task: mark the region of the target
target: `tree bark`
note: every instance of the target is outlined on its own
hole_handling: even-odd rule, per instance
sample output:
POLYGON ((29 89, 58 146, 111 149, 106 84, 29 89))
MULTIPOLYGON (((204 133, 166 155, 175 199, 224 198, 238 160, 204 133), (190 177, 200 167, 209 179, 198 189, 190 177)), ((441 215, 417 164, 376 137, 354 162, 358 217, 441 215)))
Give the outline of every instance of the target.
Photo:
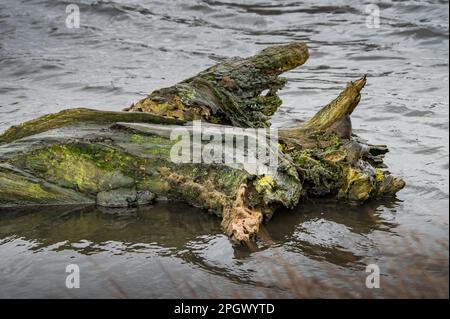
POLYGON ((240 127, 266 127, 270 125, 268 119, 282 103, 276 92, 284 86, 286 81, 279 77, 280 74, 305 63, 309 56, 307 44, 294 42, 290 44, 266 48, 254 56, 247 58, 236 58, 227 60, 173 86, 154 91, 145 98, 125 110, 143 112, 167 117, 185 120, 202 120, 213 123, 227 124, 240 127))
MULTIPOLYGON (((245 165, 233 163, 195 161, 179 162, 173 160, 173 151, 181 140, 171 137, 171 133, 178 130, 188 134, 189 139, 194 138, 197 128, 187 122, 193 120, 203 120, 202 133, 217 134, 233 127, 269 127, 268 117, 282 104, 275 92, 285 84, 278 76, 282 73, 304 63, 308 57, 307 46, 301 43, 293 43, 288 45, 271 47, 250 58, 228 60, 172 87, 155 91, 125 112, 109 112, 84 109, 72 109, 45 116, 8 129, 0 138, 0 206, 59 205, 95 203, 112 207, 145 205, 156 199, 176 199, 206 209, 222 217, 222 225, 225 232, 235 241, 248 241, 259 232, 260 224, 271 217, 278 206, 293 207, 302 199, 313 196, 334 196, 338 199, 359 202, 378 196, 391 196, 404 187, 405 183, 388 172, 383 162, 387 147, 383 145, 372 145, 352 133, 350 117, 360 100, 366 77, 349 83, 340 95, 311 118, 297 127, 279 130, 279 143, 268 152, 279 161, 276 170, 271 172, 268 161, 258 155, 250 155, 258 166, 265 169, 256 172, 245 165)), ((246 151, 220 142, 223 154, 246 151)), ((244 133, 249 141, 256 140, 257 135, 244 133)), ((212 141, 201 141, 201 150, 212 141)))

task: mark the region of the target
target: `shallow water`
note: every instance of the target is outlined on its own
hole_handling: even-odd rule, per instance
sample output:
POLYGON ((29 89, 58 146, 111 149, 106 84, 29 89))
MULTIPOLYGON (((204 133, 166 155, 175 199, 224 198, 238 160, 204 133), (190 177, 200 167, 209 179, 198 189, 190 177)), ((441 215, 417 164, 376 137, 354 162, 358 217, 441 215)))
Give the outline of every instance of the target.
POLYGON ((57 208, 24 212, 4 211, 0 216, 0 297, 192 297, 280 296, 292 293, 292 288, 281 287, 280 278, 289 277, 289 269, 295 269, 301 276, 352 290, 336 278, 336 274, 343 275, 364 289, 365 265, 378 263, 386 283, 397 275, 388 265, 401 268, 414 262, 414 254, 405 255, 403 244, 419 240, 436 261, 437 267, 420 269, 408 279, 419 284, 428 276, 439 275, 445 277, 448 297, 449 175, 449 78, 448 74, 449 34, 447 1, 306 1, 121 1, 99 1, 3 0, 0 4, 0 130, 47 113, 78 106, 118 111, 155 89, 173 84, 227 57, 251 55, 268 45, 303 40, 310 45, 311 58, 306 64, 285 75, 290 81, 281 94, 284 103, 273 119, 275 126, 287 126, 307 117, 336 96, 349 80, 368 73, 368 81, 360 104, 352 117, 355 132, 374 143, 390 145, 386 160, 391 172, 404 178, 408 186, 394 199, 371 202, 358 206, 311 200, 292 211, 279 211, 265 228, 273 243, 260 243, 252 250, 234 247, 221 232, 217 218, 183 204, 163 203, 138 210, 102 211, 91 207, 57 208), (81 289, 65 288, 65 266, 72 263, 79 264, 81 273, 81 289), (81 28, 66 29, 66 5, 76 3, 81 10, 81 28), (381 17, 380 28, 366 28, 366 4, 378 3, 381 17), (444 259, 434 258, 430 251, 442 254, 444 259))

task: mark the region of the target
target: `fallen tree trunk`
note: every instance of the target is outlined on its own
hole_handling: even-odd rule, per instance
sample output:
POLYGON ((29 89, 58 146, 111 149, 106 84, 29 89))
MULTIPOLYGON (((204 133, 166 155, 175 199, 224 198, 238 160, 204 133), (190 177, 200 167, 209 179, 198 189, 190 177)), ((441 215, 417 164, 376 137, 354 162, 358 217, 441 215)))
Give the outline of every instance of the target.
POLYGON ((259 131, 239 131, 234 127, 268 127, 268 118, 281 103, 275 91, 285 83, 278 75, 305 62, 308 56, 306 44, 293 43, 289 45, 268 48, 251 58, 226 61, 170 88, 155 91, 125 112, 106 112, 83 109, 67 110, 40 118, 9 129, 0 138, 0 206, 50 205, 95 203, 99 205, 112 207, 145 205, 158 198, 178 199, 208 210, 222 217, 222 227, 228 235, 238 241, 247 241, 257 234, 262 220, 269 219, 278 206, 293 207, 302 199, 311 196, 324 196, 331 195, 343 200, 362 201, 372 197, 393 195, 405 186, 403 181, 390 175, 384 168, 383 155, 388 151, 385 146, 371 145, 352 134, 350 116, 360 100, 360 93, 366 82, 365 77, 350 83, 339 96, 310 119, 297 127, 279 131, 279 143, 268 147, 265 156, 249 152, 249 146, 261 143, 259 131), (200 139, 198 145, 193 143, 196 135, 223 136, 230 129, 232 134, 245 136, 246 144, 240 147, 225 143, 220 139, 200 139), (195 147, 201 155, 205 150, 220 150, 220 157, 209 161, 195 159, 195 147), (189 148, 189 161, 180 161, 176 151, 185 150, 189 148), (201 129, 186 122, 199 119, 224 125, 202 123, 201 129), (223 161, 229 154, 247 161, 223 161), (277 159, 275 170, 271 164, 271 159, 277 159), (261 91, 268 89, 268 93, 261 97, 261 91))
MULTIPOLYGON (((280 159, 278 171, 270 175, 257 175, 250 169, 214 163, 186 163, 174 162, 171 152, 179 141, 170 139, 170 131, 183 128, 191 138, 194 128, 170 125, 118 122, 114 124, 77 123, 35 134, 0 146, 0 205, 7 206, 79 204, 97 203, 102 206, 117 207, 150 204, 156 197, 163 198, 180 199, 193 205, 204 208, 223 217, 223 226, 227 233, 237 240, 248 240, 257 232, 264 217, 269 218, 277 206, 295 207, 300 197, 301 186, 296 169, 280 151, 274 150, 280 159)), ((213 126, 205 129, 210 135, 218 126, 213 126)), ((263 166, 268 165, 255 157, 253 161, 263 166)), ((234 149, 224 149, 226 155, 234 149)), ((246 138, 257 138, 248 134, 246 138)))
POLYGON ((282 103, 276 92, 285 85, 285 79, 279 78, 280 74, 305 63, 309 56, 307 44, 295 42, 291 44, 266 48, 254 56, 247 58, 236 58, 227 60, 173 86, 154 91, 145 98, 125 110, 150 113, 161 116, 189 121, 194 120, 201 120, 213 123, 227 124, 239 127, 266 127, 270 126, 268 119, 282 103))

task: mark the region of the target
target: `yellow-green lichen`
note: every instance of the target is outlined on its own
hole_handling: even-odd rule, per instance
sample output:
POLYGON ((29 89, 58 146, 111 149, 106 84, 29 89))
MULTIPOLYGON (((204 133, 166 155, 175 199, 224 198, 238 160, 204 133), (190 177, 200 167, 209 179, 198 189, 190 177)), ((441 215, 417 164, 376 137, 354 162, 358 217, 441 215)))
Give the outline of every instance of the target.
POLYGON ((339 189, 338 198, 342 199, 346 199, 352 201, 359 201, 359 202, 367 200, 371 195, 375 188, 375 183, 372 177, 366 174, 355 168, 348 168, 346 176, 346 180, 344 184, 340 190, 339 189))
POLYGON ((131 141, 135 143, 144 143, 145 141, 144 136, 139 134, 133 134, 131 137, 131 141))
POLYGON ((377 183, 379 183, 383 181, 384 179, 384 173, 382 169, 378 168, 376 168, 376 172, 375 179, 377 183))
POLYGON ((0 170, 0 206, 33 205, 61 204, 88 203, 93 201, 87 197, 84 197, 72 191, 49 184, 45 182, 41 182, 35 179, 30 179, 15 172, 7 170, 0 170))
POLYGON ((272 176, 268 175, 264 175, 264 176, 256 180, 255 187, 258 192, 261 193, 266 190, 270 190, 274 188, 276 186, 276 182, 272 176))
POLYGON ((4 199, 14 197, 18 199, 32 199, 38 201, 42 199, 55 199, 57 196, 53 193, 43 189, 41 185, 37 183, 29 181, 22 177, 16 175, 8 174, 4 172, 0 172, 0 203, 4 199))

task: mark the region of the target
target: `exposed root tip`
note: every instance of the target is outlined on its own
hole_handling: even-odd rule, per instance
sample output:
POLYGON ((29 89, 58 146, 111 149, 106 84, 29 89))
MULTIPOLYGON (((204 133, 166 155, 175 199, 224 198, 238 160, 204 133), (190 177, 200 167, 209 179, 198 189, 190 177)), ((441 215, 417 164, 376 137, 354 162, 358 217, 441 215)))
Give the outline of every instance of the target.
POLYGON ((357 80, 352 82, 349 82, 355 87, 358 92, 360 92, 365 85, 367 81, 367 74, 364 75, 364 76, 357 80))

